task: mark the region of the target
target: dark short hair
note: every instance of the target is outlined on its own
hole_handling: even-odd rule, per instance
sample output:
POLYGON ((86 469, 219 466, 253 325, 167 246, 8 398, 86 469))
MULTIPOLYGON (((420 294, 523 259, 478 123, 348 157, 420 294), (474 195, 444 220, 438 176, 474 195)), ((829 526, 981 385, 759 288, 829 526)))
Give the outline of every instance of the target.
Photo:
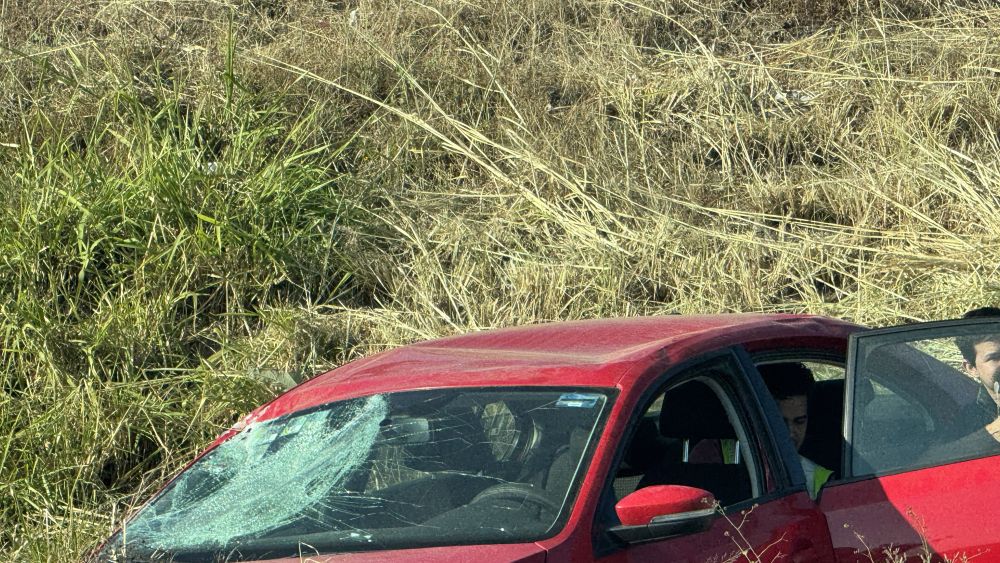
POLYGON ((782 363, 766 364, 757 366, 758 371, 761 375, 765 384, 775 400, 783 400, 798 396, 807 396, 814 383, 812 371, 800 362, 782 362, 782 363))
MULTIPOLYGON (((977 335, 961 336, 956 338, 955 342, 965 361, 969 364, 974 366, 976 356, 975 345, 983 342, 995 340, 1000 340, 1000 334, 979 334, 977 335)), ((965 319, 995 317, 1000 317, 1000 308, 989 306, 969 310, 961 316, 965 319)))

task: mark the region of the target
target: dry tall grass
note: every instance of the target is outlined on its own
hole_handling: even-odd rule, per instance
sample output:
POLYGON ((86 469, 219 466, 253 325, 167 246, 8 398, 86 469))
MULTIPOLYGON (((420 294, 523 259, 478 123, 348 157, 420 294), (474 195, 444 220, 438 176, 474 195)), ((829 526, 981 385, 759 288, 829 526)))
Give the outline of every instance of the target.
POLYGON ((797 0, 309 0, 107 0, 82 2, 0 1, 0 274, 3 383, 0 398, 0 557, 11 560, 61 560, 84 551, 216 432, 288 381, 391 345, 463 331, 558 319, 679 312, 786 311, 821 313, 876 325, 955 316, 968 307, 999 300, 1000 229, 993 217, 1000 201, 1000 12, 986 3, 935 0, 812 2, 797 0))

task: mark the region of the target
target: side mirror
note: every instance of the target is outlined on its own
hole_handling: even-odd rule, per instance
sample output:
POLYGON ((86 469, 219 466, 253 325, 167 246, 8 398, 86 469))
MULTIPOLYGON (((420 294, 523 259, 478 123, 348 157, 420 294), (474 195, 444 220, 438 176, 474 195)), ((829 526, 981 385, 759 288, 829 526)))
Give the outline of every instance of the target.
POLYGON ((616 504, 616 512, 622 524, 609 530, 612 536, 626 543, 631 544, 699 532, 708 530, 719 515, 716 501, 712 493, 701 489, 679 485, 657 485, 643 488, 626 496, 616 504))

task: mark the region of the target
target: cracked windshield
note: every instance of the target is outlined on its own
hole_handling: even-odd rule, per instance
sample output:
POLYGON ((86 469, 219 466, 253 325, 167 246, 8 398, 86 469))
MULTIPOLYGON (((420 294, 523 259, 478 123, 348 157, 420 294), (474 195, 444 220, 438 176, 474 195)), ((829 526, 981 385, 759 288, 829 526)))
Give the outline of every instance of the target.
POLYGON ((137 515, 106 549, 105 556, 121 562, 162 557, 178 562, 222 555, 228 560, 300 554, 505 541, 532 541, 556 533, 568 509, 608 401, 607 394, 586 389, 535 390, 513 389, 453 389, 377 395, 334 403, 250 426, 206 455, 169 485, 154 503, 137 515))

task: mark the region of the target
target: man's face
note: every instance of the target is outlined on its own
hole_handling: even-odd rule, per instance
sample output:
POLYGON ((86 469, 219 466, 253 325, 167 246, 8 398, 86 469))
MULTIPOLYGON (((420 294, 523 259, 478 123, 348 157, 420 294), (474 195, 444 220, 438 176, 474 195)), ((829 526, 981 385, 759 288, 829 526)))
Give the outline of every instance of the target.
POLYGON ((989 391, 995 400, 997 397, 994 390, 994 382, 1000 382, 1000 338, 977 343, 974 345, 975 355, 975 364, 966 363, 964 368, 971 374, 977 377, 989 391))
POLYGON ((777 401, 784 420, 797 450, 801 447, 805 437, 808 422, 807 411, 807 397, 803 395, 794 396, 777 401))

